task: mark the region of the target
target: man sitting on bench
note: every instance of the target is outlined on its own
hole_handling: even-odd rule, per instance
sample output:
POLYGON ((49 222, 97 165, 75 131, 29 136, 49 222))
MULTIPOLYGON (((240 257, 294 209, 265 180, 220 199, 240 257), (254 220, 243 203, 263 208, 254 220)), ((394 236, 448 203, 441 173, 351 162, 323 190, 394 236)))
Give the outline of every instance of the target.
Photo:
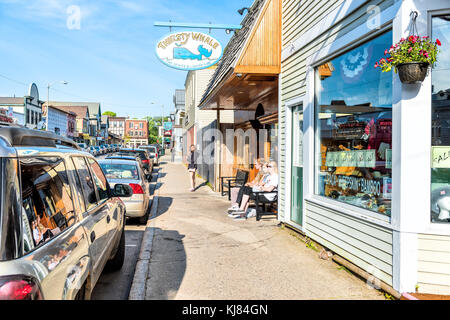
POLYGON ((277 165, 275 161, 271 161, 267 167, 269 175, 266 179, 263 187, 259 188, 260 190, 255 189, 249 194, 244 194, 241 201, 239 210, 234 212, 230 215, 236 215, 235 220, 242 220, 247 219, 247 211, 249 204, 249 200, 255 200, 256 198, 253 192, 259 191, 268 192, 263 194, 267 201, 273 201, 277 195, 278 179, 279 179, 278 174, 277 165))

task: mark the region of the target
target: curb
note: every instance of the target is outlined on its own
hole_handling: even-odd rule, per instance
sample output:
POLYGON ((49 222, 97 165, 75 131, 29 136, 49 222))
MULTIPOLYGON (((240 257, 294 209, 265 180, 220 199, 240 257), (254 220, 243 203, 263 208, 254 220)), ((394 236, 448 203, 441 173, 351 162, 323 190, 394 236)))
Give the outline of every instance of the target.
MULTIPOLYGON (((159 194, 159 189, 154 191, 154 193, 150 211, 143 237, 141 244, 139 256, 136 264, 135 271, 130 291, 128 300, 145 300, 146 283, 150 262, 152 248, 154 235, 154 219, 157 215, 158 203, 158 197, 155 193, 159 194)), ((156 181, 155 188, 159 183, 158 181, 160 177, 161 170, 159 170, 156 181)))

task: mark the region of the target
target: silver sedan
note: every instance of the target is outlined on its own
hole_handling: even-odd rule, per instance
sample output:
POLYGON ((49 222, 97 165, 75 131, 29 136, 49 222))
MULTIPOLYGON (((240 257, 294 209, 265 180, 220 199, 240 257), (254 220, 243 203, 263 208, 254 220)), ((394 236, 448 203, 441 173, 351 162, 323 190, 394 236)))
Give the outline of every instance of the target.
POLYGON ((150 190, 148 181, 139 162, 132 160, 108 159, 98 161, 102 169, 103 170, 110 185, 113 189, 115 184, 127 184, 133 189, 133 196, 126 198, 121 198, 126 207, 126 216, 131 217, 140 217, 140 223, 146 223, 148 216, 148 211, 150 200, 150 190))

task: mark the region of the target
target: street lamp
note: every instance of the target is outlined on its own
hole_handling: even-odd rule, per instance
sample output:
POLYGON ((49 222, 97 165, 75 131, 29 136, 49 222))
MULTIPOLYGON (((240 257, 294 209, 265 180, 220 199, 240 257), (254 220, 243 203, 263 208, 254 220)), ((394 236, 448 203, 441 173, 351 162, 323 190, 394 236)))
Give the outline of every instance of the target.
POLYGON ((46 126, 46 131, 48 131, 48 119, 49 101, 49 96, 50 88, 54 85, 60 83, 58 84, 62 84, 67 85, 69 83, 66 81, 55 81, 57 82, 50 83, 48 84, 47 89, 47 110, 45 118, 47 119, 45 120, 46 126))
MULTIPOLYGON (((163 149, 164 149, 164 124, 163 126, 164 120, 164 106, 163 104, 161 105, 162 109, 162 116, 161 121, 162 133, 162 137, 161 137, 163 149)), ((154 102, 149 103, 155 105, 157 104, 154 102)))

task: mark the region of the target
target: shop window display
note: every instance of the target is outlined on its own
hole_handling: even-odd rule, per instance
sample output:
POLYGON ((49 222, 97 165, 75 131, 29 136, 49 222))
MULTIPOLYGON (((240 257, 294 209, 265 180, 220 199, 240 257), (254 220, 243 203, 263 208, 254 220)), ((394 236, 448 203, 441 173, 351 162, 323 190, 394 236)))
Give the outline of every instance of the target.
POLYGON ((432 71, 432 143, 431 152, 432 156, 431 181, 431 221, 437 223, 446 223, 450 222, 450 79, 448 75, 450 68, 450 15, 432 17, 432 33, 433 41, 439 40, 441 44, 438 59, 432 71))
POLYGON ((377 53, 392 45, 392 32, 389 31, 319 66, 316 70, 316 181, 315 190, 316 194, 388 216, 391 215, 392 163, 392 75, 380 72, 372 67, 377 60, 377 53))

